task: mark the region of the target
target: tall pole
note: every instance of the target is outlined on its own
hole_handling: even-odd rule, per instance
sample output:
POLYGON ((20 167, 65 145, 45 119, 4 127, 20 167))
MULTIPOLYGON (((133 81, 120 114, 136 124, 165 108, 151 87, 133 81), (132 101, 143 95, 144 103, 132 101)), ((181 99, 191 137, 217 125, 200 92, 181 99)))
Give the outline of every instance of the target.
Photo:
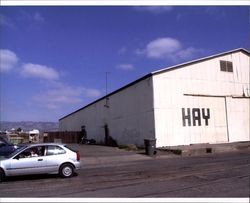
POLYGON ((107 94, 108 90, 107 91, 108 87, 108 72, 104 72, 106 73, 106 96, 107 98, 107 94))
POLYGON ((106 71, 105 73, 106 75, 106 102, 105 107, 109 108, 108 99, 107 94, 108 96, 108 73, 110 73, 106 71))

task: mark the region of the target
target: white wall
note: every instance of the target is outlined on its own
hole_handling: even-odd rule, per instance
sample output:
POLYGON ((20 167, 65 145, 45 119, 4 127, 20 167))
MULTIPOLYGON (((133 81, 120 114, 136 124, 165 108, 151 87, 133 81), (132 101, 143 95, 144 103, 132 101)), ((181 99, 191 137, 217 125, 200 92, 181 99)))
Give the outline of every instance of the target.
POLYGON ((156 130, 157 146, 166 146, 183 145, 195 143, 218 143, 230 141, 249 140, 249 125, 245 125, 249 122, 249 99, 232 99, 232 96, 242 96, 244 88, 245 93, 250 89, 249 84, 249 56, 241 52, 238 52, 194 64, 185 67, 153 75, 155 114, 155 126, 156 130), (193 108, 199 108, 201 112, 203 108, 210 108, 210 114, 209 125, 206 126, 203 118, 201 126, 183 126, 182 117, 182 108, 188 108, 192 111, 193 108), (233 73, 220 71, 220 60, 233 61, 233 73), (197 95, 209 95, 212 97, 202 97, 197 95), (192 94, 195 96, 186 96, 183 94, 192 94))
POLYGON ((80 131, 82 125, 86 125, 87 134, 89 138, 93 138, 100 142, 104 140, 105 135, 104 130, 104 125, 107 124, 109 128, 110 135, 113 139, 117 140, 119 145, 126 144, 135 144, 143 146, 144 144, 144 138, 154 138, 155 133, 154 130, 153 96, 152 78, 147 78, 114 94, 109 97, 109 108, 104 107, 106 102, 105 99, 100 101, 59 121, 59 131, 80 131))
POLYGON ((249 141, 250 139, 250 129, 249 131, 250 126, 250 122, 249 118, 250 112, 250 99, 244 98, 227 98, 228 116, 229 136, 229 140, 230 142, 243 141, 249 141))
POLYGON ((157 138, 157 147, 163 146, 186 145, 194 143, 218 143, 250 140, 249 135, 249 98, 250 94, 249 79, 249 56, 241 52, 234 52, 234 53, 196 63, 180 68, 155 74, 153 76, 127 87, 117 92, 109 97, 109 102, 110 108, 104 107, 105 103, 105 99, 97 102, 59 121, 59 131, 80 131, 82 125, 86 126, 88 137, 103 142, 105 137, 104 128, 105 123, 109 126, 110 135, 113 139, 117 140, 119 145, 132 143, 142 146, 144 138, 157 138), (220 60, 233 61, 233 73, 220 71, 220 60), (188 108, 190 109, 191 125, 183 126, 183 107, 185 116, 188 108), (210 113, 210 117, 207 125, 202 115, 203 108, 206 115, 208 108, 210 113), (193 122, 192 111, 194 111, 194 116, 198 118, 198 110, 200 113, 200 126, 195 119, 195 127, 193 122), (242 98, 243 90, 247 98, 242 98))

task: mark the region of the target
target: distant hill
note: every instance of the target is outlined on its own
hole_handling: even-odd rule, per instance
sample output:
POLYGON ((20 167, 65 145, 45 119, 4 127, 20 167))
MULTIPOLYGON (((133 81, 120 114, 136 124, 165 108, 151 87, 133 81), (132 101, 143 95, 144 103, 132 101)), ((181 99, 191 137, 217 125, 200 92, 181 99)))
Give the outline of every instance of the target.
POLYGON ((57 131, 59 126, 58 122, 38 122, 28 121, 16 122, 0 121, 0 131, 11 130, 13 128, 18 129, 16 128, 20 128, 25 131, 29 131, 33 129, 37 129, 41 132, 52 131, 57 131))

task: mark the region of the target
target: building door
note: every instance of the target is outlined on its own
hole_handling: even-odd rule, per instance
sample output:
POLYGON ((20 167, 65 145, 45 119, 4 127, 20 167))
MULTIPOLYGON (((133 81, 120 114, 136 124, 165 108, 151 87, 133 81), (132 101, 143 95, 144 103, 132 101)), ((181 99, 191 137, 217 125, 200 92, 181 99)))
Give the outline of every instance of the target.
POLYGON ((227 102, 225 97, 201 96, 194 96, 188 98, 189 103, 191 104, 189 108, 183 108, 182 115, 182 119, 186 119, 183 122, 183 128, 186 130, 184 131, 189 137, 189 144, 206 143, 223 143, 228 142, 228 133, 227 102))
POLYGON ((227 101, 228 120, 229 136, 229 142, 245 141, 249 141, 250 139, 250 124, 249 126, 250 120, 250 116, 249 111, 250 113, 250 98, 245 97, 247 98, 241 97, 243 98, 228 98, 227 101))

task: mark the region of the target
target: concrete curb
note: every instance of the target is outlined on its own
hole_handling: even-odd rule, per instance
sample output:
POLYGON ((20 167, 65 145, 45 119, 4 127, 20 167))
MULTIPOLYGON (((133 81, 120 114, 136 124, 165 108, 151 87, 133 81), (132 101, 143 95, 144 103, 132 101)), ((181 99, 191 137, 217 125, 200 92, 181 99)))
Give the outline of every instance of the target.
POLYGON ((178 146, 162 148, 158 148, 159 151, 163 151, 168 152, 175 154, 177 154, 183 156, 191 156, 208 154, 215 153, 219 153, 236 151, 241 150, 250 150, 250 142, 246 141, 248 142, 225 143, 219 144, 197 144, 186 146, 178 146))

